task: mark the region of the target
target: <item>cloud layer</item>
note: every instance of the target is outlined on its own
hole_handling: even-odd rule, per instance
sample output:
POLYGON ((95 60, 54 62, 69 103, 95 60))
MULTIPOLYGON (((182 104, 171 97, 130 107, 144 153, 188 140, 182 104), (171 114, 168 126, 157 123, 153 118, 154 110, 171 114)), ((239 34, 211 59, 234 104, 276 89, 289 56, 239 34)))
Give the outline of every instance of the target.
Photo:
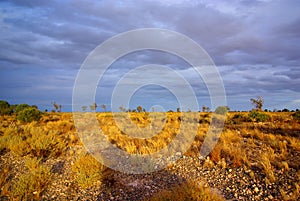
MULTIPOLYGON (((299 12, 300 2, 291 0, 253 0, 211 1, 207 0, 195 1, 185 1, 181 0, 173 1, 102 1, 82 0, 66 1, 11 0, 0 2, 0 92, 1 98, 13 103, 20 103, 25 102, 38 105, 45 109, 51 107, 51 101, 56 101, 64 105, 65 110, 69 110, 72 103, 72 91, 78 70, 89 53, 101 43, 117 34, 134 29, 151 27, 169 29, 184 34, 192 39, 204 48, 214 61, 223 79, 229 107, 239 110, 250 109, 251 105, 248 99, 260 95, 265 98, 266 107, 270 109, 287 107, 291 109, 300 108, 300 16, 299 12)), ((120 58, 106 73, 104 78, 100 81, 96 99, 100 103, 110 104, 110 95, 116 82, 128 71, 138 66, 152 63, 169 66, 186 77, 195 90, 200 105, 210 105, 208 93, 203 81, 193 73, 190 65, 173 55, 152 51, 141 51, 120 58)), ((160 88, 150 88, 141 91, 137 99, 141 104, 150 109, 151 103, 149 96, 150 91, 156 105, 162 99, 160 88)), ((164 109, 175 109, 176 104, 170 100, 170 108, 164 109)))

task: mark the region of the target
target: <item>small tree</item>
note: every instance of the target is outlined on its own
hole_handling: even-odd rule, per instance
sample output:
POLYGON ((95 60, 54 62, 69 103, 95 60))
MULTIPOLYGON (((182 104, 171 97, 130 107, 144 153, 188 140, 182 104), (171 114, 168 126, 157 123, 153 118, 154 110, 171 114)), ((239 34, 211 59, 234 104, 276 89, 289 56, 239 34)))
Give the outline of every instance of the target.
POLYGON ((98 107, 95 101, 90 107, 91 112, 92 111, 96 111, 97 106, 98 107))
POLYGON ((126 108, 125 108, 122 106, 120 106, 119 109, 121 112, 126 112, 126 108))
POLYGON ((256 110, 261 111, 264 103, 264 99, 260 96, 258 96, 257 99, 251 98, 250 100, 255 107, 256 110))
POLYGON ((143 109, 142 106, 137 106, 137 110, 138 112, 142 112, 143 109))
POLYGON ((177 110, 177 112, 181 112, 180 108, 177 108, 176 112, 177 110))
POLYGON ((87 106, 82 106, 81 109, 82 107, 82 111, 86 111, 87 110, 87 106))

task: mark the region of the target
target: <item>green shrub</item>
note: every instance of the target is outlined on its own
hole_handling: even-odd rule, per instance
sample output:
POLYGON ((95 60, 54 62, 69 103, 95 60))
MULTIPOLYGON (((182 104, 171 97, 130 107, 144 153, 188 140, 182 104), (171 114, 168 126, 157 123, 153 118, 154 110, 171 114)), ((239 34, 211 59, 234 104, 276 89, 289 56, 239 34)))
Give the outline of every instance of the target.
POLYGON ((253 121, 258 122, 265 122, 270 120, 270 116, 268 114, 257 112, 259 111, 253 110, 249 115, 249 116, 253 121))
POLYGON ((216 108, 215 112, 216 114, 220 114, 225 115, 229 110, 230 109, 226 106, 220 106, 216 108))
POLYGON ((298 120, 300 120, 300 110, 297 111, 292 115, 293 119, 298 120))
POLYGON ((30 108, 26 108, 20 111, 17 115, 17 119, 21 121, 26 122, 39 121, 42 115, 42 113, 37 109, 33 107, 28 107, 30 108))
POLYGON ((31 106, 27 104, 20 104, 16 106, 15 111, 17 113, 21 112, 22 111, 25 109, 32 107, 31 106))
POLYGON ((12 109, 10 105, 7 101, 1 100, 0 101, 0 115, 10 115, 12 113, 12 109))

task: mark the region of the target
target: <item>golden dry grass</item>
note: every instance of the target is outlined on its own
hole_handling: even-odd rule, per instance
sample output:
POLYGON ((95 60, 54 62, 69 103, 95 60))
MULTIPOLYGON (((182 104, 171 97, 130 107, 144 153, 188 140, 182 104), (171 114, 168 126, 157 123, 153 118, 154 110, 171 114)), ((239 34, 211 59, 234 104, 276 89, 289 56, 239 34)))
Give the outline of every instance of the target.
MULTIPOLYGON (((299 168, 299 161, 292 160, 292 153, 300 153, 300 138, 295 134, 300 133, 300 122, 292 119, 291 113, 266 113, 271 116, 269 121, 261 123, 239 121, 247 119, 248 112, 240 113, 227 113, 226 124, 218 142, 203 165, 208 169, 217 165, 223 168, 230 166, 237 167, 245 166, 250 167, 254 166, 261 169, 266 178, 267 183, 276 182, 275 168, 288 171, 292 168, 299 168), (234 117, 239 119, 233 121, 234 117)), ((29 170, 18 179, 9 180, 8 167, 3 166, 0 172, 0 183, 2 187, 2 194, 7 194, 16 199, 37 199, 51 180, 51 174, 42 161, 62 155, 72 153, 69 148, 73 146, 82 145, 74 125, 72 113, 48 113, 39 122, 23 123, 16 120, 14 116, 0 116, 0 154, 10 152, 19 157, 26 157, 25 165, 29 170), (32 180, 38 181, 43 180, 42 184, 38 184, 32 180), (11 188, 8 188, 7 182, 12 182, 11 188)), ((180 133, 185 144, 184 138, 195 132, 195 138, 185 155, 198 156, 200 148, 206 136, 211 121, 211 113, 122 113, 114 114, 108 113, 96 113, 99 125, 109 141, 119 148, 129 153, 146 154, 157 152, 168 145, 180 133), (141 133, 145 130, 149 133, 155 133, 152 137, 141 139, 130 137, 130 133, 141 133), (119 115, 120 119, 117 125, 114 115, 119 115), (186 126, 182 127, 183 119, 186 126)), ((101 182, 105 168, 89 155, 82 154, 76 161, 72 169, 77 182, 80 186, 87 187, 96 182, 101 182)), ((195 196, 200 196, 199 200, 206 200, 205 196, 211 194, 202 187, 191 183, 185 187, 179 186, 174 189, 184 195, 194 192, 195 196), (205 192, 199 195, 195 191, 205 192)), ((299 184, 295 183, 293 197, 299 196, 299 184)), ((167 198, 172 195, 167 191, 163 191, 161 195, 167 198)), ((290 199, 282 189, 282 199, 290 199)), ((82 122, 83 125, 89 126, 89 122, 82 122)), ((93 139, 94 135, 89 135, 85 137, 93 139)), ((152 200, 160 199, 157 197, 152 200)))
POLYGON ((80 156, 72 166, 72 170, 75 175, 77 183, 81 186, 85 188, 86 188, 92 185, 96 182, 98 182, 98 184, 101 184, 102 177, 102 173, 105 169, 105 167, 93 157, 89 154, 85 154, 80 156))

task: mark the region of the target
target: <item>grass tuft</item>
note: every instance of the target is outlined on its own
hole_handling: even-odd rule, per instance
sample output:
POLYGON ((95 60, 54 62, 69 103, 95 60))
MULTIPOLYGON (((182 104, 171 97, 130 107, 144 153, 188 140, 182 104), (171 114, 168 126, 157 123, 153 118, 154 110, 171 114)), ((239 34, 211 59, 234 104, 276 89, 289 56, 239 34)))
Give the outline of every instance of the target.
MULTIPOLYGON (((16 181, 14 182, 11 193, 13 199, 20 200, 35 200, 40 199, 42 193, 47 187, 51 180, 51 175, 50 168, 44 165, 41 165, 37 166, 30 166, 31 170, 27 173, 20 175, 16 181)), ((28 162, 32 164, 32 161, 28 162)))
POLYGON ((217 192, 213 191, 208 187, 204 187, 204 185, 193 182, 186 182, 188 183, 183 183, 176 186, 168 190, 164 190, 156 194, 149 198, 147 198, 147 201, 175 201, 173 200, 180 201, 212 201, 210 200, 219 201, 224 200, 217 192))
POLYGON ((87 155, 80 156, 76 161, 72 167, 73 174, 74 172, 75 174, 77 183, 82 187, 86 188, 91 186, 92 185, 96 182, 101 182, 102 178, 102 173, 105 169, 105 167, 93 157, 91 155, 87 154, 87 155))

